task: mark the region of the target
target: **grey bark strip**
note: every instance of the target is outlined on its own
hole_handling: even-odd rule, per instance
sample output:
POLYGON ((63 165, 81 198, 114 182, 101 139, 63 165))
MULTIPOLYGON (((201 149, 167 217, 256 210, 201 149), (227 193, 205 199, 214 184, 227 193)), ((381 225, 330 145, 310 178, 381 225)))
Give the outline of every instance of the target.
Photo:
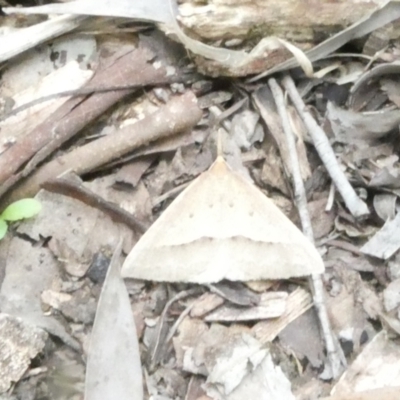
MULTIPOLYGON (((295 197, 304 234, 314 244, 314 239, 310 216, 308 211, 306 195, 303 181, 301 177, 294 136, 290 126, 289 119, 287 114, 282 91, 275 79, 271 78, 268 82, 276 103, 277 109, 280 116, 287 141, 290 156, 295 197)), ((325 305, 323 287, 321 275, 313 274, 311 278, 311 282, 313 290, 313 296, 314 302, 318 315, 325 340, 328 357, 333 377, 336 378, 341 374, 346 363, 344 356, 341 353, 341 348, 336 345, 330 325, 325 305)))
POLYGON ((307 110, 305 105, 299 94, 291 77, 286 76, 282 82, 290 97, 295 107, 306 127, 313 141, 315 147, 322 161, 341 195, 345 203, 352 215, 358 218, 367 216, 369 212, 367 205, 358 197, 354 189, 350 184, 340 167, 333 150, 325 133, 307 110))

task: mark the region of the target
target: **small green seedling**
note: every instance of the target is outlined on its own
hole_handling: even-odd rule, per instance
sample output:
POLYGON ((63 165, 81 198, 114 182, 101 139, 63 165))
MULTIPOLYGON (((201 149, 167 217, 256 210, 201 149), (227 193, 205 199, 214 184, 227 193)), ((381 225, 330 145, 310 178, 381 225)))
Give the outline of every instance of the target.
POLYGON ((12 222, 33 217, 39 213, 41 209, 41 204, 37 200, 28 198, 19 200, 9 205, 0 215, 0 240, 6 235, 8 228, 8 222, 12 222))

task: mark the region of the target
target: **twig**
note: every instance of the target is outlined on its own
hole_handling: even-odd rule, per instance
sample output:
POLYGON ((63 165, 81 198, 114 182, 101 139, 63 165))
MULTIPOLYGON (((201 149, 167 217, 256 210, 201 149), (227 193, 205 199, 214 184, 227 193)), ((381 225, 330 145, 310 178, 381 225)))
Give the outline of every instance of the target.
POLYGON ((143 46, 121 55, 103 68, 97 71, 95 75, 86 87, 92 90, 107 86, 121 86, 129 83, 133 87, 125 89, 102 93, 84 94, 69 99, 49 117, 3 153, 0 158, 0 195, 4 194, 18 179, 28 175, 42 161, 64 143, 69 140, 88 124, 103 114, 108 109, 127 95, 135 91, 134 85, 146 86, 155 83, 167 83, 177 79, 175 74, 168 76, 168 66, 157 68, 150 62, 154 57, 154 53, 143 46), (21 174, 15 174, 19 169, 28 163, 21 174))
POLYGON ((178 328, 186 316, 189 314, 196 302, 196 300, 193 300, 178 317, 169 331, 167 336, 166 339, 166 343, 169 343, 172 339, 176 332, 178 328))
POLYGON ((192 182, 190 181, 177 186, 163 194, 155 198, 153 202, 152 203, 152 207, 153 209, 160 205, 163 202, 171 197, 177 196, 180 193, 192 182))
MULTIPOLYGON (((86 87, 72 90, 68 90, 60 92, 49 94, 28 102, 19 106, 4 114, 0 115, 0 122, 3 121, 12 116, 14 116, 30 108, 47 101, 64 97, 78 97, 91 95, 97 93, 105 93, 113 91, 127 90, 131 90, 147 87, 142 82, 137 84, 131 84, 119 85, 103 87, 86 87)), ((167 84, 183 81, 183 77, 176 77, 176 79, 172 79, 167 82, 166 83, 165 78, 161 79, 160 82, 152 81, 151 86, 167 84)))
MULTIPOLYGON (((280 115, 288 146, 290 157, 295 197, 304 234, 314 244, 314 237, 310 218, 308 210, 306 194, 303 181, 301 176, 294 135, 291 128, 284 101, 284 97, 281 89, 274 79, 270 78, 268 82, 276 104, 279 115, 280 115)), ((335 346, 335 342, 328 317, 324 301, 324 291, 321 276, 313 273, 311 280, 313 291, 314 304, 316 308, 324 336, 330 366, 332 370, 332 374, 334 378, 338 377, 346 364, 346 361, 339 346, 335 346)))
POLYGON ((44 182, 41 187, 51 192, 65 195, 78 200, 105 213, 111 217, 113 221, 127 225, 130 229, 144 233, 148 227, 137 219, 134 216, 117 205, 107 201, 93 192, 86 188, 81 184, 76 183, 71 180, 63 178, 58 178, 44 182))
MULTIPOLYGON (((166 321, 167 314, 172 304, 177 301, 187 297, 202 293, 205 290, 200 286, 196 286, 196 287, 186 290, 180 292, 168 301, 165 306, 160 316, 158 321, 154 338, 151 346, 151 350, 148 355, 148 367, 149 371, 153 371, 159 362, 162 356, 164 345, 168 343, 167 339, 164 341, 162 336, 164 329, 166 321)), ((165 339, 168 338, 166 334, 165 339)), ((174 327, 171 328, 175 329, 174 327)))
POLYGON ((316 122, 312 116, 307 110, 303 101, 298 93, 294 83, 290 76, 285 76, 282 82, 300 116, 308 130, 318 153, 327 170, 341 195, 346 205, 354 217, 363 217, 369 214, 368 206, 357 196, 355 191, 346 178, 337 161, 336 157, 327 137, 321 127, 316 122))
POLYGON ((59 176, 67 170, 74 171, 77 175, 81 175, 122 156, 142 146, 162 137, 166 137, 191 128, 200 120, 202 113, 197 105, 196 98, 190 91, 185 94, 172 98, 167 104, 154 113, 135 123, 125 127, 110 135, 95 140, 51 161, 40 168, 7 197, 4 202, 8 203, 18 198, 35 195, 43 182, 59 176))

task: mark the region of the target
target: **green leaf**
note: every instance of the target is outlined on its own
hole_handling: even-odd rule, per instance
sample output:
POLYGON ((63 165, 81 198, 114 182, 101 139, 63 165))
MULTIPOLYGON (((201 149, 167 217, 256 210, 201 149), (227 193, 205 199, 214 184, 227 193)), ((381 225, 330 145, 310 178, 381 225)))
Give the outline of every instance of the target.
POLYGON ((22 199, 15 202, 11 204, 5 209, 1 215, 1 218, 6 221, 15 221, 27 218, 30 218, 38 214, 42 208, 40 203, 36 200, 27 198, 28 199, 22 199))
POLYGON ((8 226, 6 222, 2 219, 0 219, 0 240, 6 235, 8 228, 8 226))

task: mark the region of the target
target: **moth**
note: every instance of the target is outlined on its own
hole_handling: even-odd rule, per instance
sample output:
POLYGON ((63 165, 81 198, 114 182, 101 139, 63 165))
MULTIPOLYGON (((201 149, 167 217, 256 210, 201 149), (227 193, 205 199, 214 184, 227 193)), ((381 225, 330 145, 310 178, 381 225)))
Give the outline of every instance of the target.
POLYGON ((122 277, 168 282, 214 283, 226 279, 232 281, 244 281, 268 279, 284 279, 322 273, 325 269, 320 255, 314 246, 292 222, 284 215, 276 205, 253 184, 231 169, 222 156, 219 156, 210 168, 191 183, 171 204, 141 238, 130 252, 122 267, 122 277))

